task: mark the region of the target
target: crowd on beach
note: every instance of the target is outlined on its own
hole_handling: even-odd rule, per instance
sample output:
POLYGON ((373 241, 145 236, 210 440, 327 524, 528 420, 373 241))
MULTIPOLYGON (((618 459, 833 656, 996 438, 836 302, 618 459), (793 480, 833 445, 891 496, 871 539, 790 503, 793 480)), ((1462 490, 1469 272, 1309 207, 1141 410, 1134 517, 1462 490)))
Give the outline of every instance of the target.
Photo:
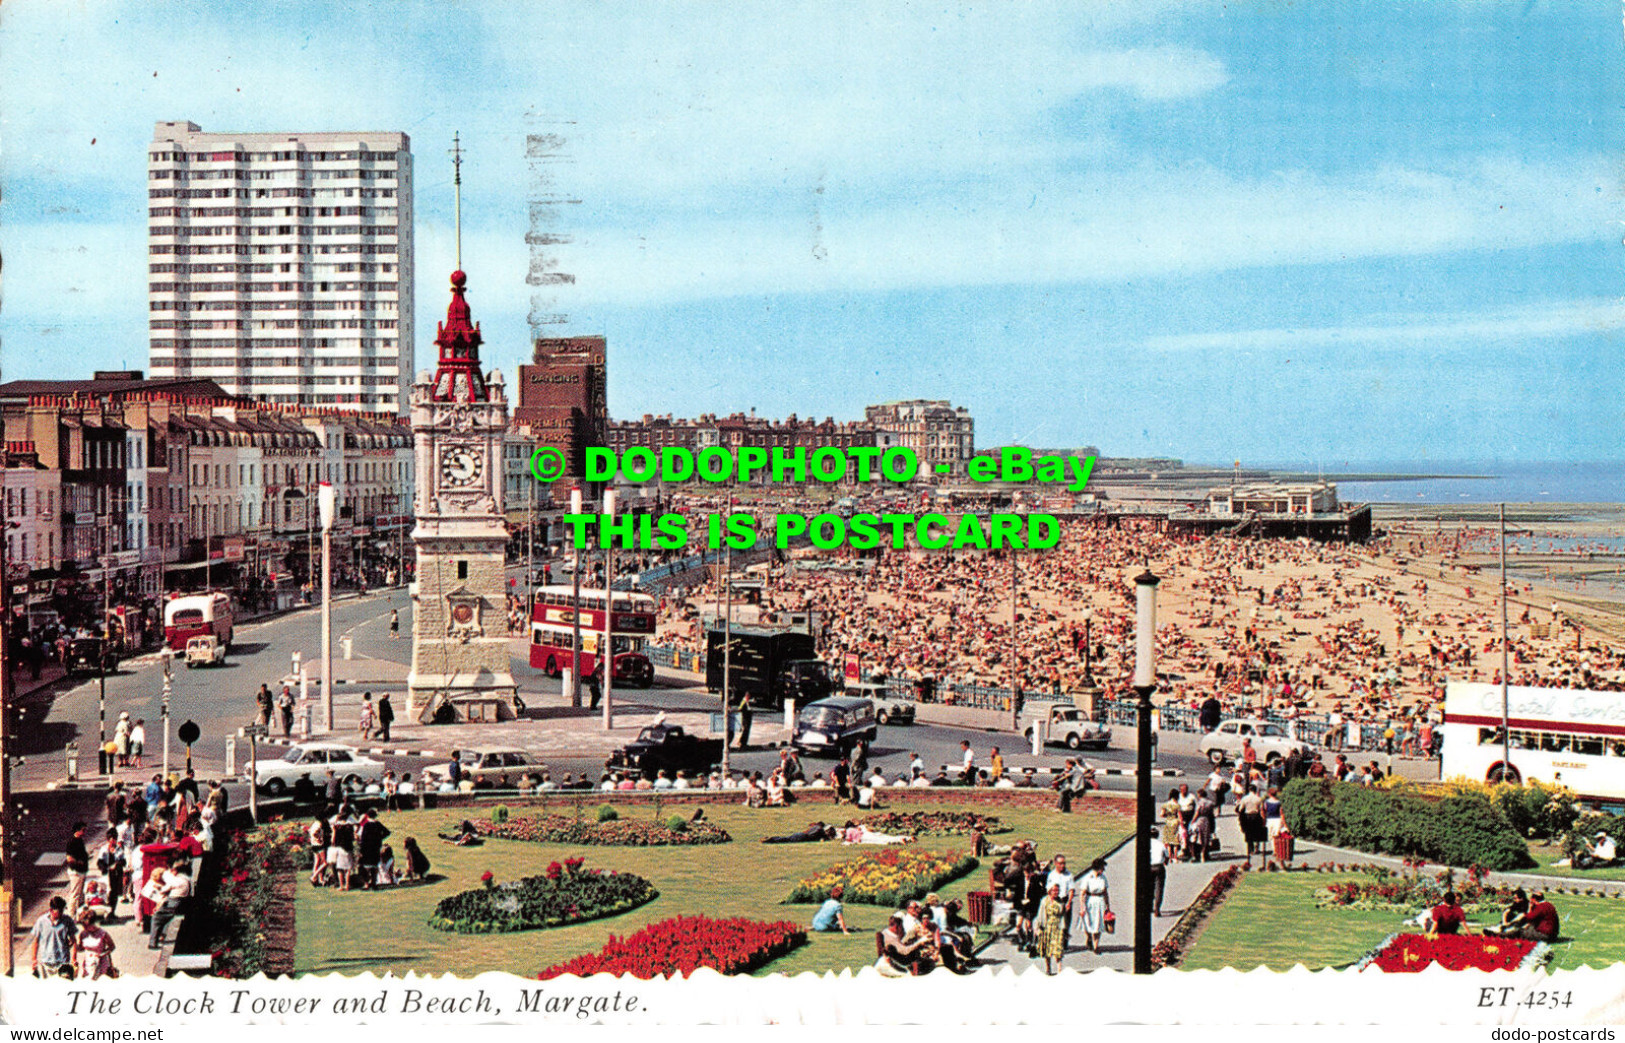
MULTIPOLYGON (((1064 520, 1056 548, 1019 555, 1013 567, 1008 553, 883 551, 858 571, 796 569, 794 561, 773 566, 756 610, 765 618, 812 610, 821 655, 833 662, 855 653, 871 679, 934 680, 940 693, 948 683, 1008 686, 1013 676, 1023 693, 1072 693, 1093 679, 1108 697, 1127 695, 1133 657, 1134 593, 1130 577, 1147 567, 1160 577, 1157 654, 1161 678, 1159 704, 1193 708, 1215 694, 1228 712, 1268 710, 1283 716, 1335 713, 1343 720, 1392 728, 1394 753, 1428 721, 1437 722, 1447 680, 1499 682, 1499 603, 1474 566, 1460 563, 1463 536, 1438 541, 1403 533, 1365 545, 1171 535, 1131 520, 1109 528, 1088 521, 1064 520), (1405 567, 1419 556, 1433 565, 1429 575, 1405 567), (1012 584, 1016 594, 1016 626, 1012 631, 1012 584)), ((1610 690, 1625 689, 1625 645, 1579 640, 1566 619, 1537 603, 1531 587, 1515 586, 1510 649, 1510 683, 1610 690)), ((703 649, 703 618, 716 610, 721 593, 708 580, 663 597, 659 642, 690 652, 703 649)))

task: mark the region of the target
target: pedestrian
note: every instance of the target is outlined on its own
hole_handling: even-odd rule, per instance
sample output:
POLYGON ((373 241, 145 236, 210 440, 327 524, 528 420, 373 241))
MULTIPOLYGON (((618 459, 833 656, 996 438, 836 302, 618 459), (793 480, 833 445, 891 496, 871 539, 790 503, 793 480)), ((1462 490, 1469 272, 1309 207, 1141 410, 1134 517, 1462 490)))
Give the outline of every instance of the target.
POLYGON ((395 713, 390 700, 390 695, 386 692, 381 695, 378 703, 376 712, 378 723, 378 738, 384 741, 389 742, 392 723, 395 718, 395 713))
POLYGON ((105 817, 110 826, 116 827, 126 818, 125 808, 126 796, 124 783, 120 781, 115 781, 104 798, 105 817))
POLYGON ((337 807, 342 797, 343 791, 342 786, 333 769, 330 767, 325 770, 324 796, 328 805, 337 807))
POLYGON ((1045 958, 1046 974, 1053 975, 1057 964, 1063 960, 1066 948, 1067 907, 1057 884, 1051 884, 1040 904, 1035 919, 1035 953, 1045 958))
POLYGON ((603 664, 601 656, 587 678, 590 700, 590 709, 597 710, 602 697, 602 676, 603 664))
POLYGON ((67 913, 67 901, 60 896, 53 896, 50 900, 47 912, 37 919, 30 933, 30 963, 33 974, 37 977, 61 976, 71 978, 74 972, 73 955, 78 926, 67 913))
POLYGON ((389 625, 390 638, 393 640, 399 638, 399 630, 400 626, 399 619, 399 614, 398 610, 391 610, 389 625))
POLYGON ((1004 776, 1005 766, 1001 751, 998 746, 993 746, 990 755, 990 764, 991 768, 990 777, 992 782, 996 783, 1004 776))
POLYGON ((116 767, 124 767, 129 765, 129 745, 132 726, 129 713, 126 711, 121 713, 118 721, 115 727, 114 738, 116 762, 116 767))
POLYGON ((283 685, 277 699, 277 708, 279 712, 285 738, 291 738, 291 733, 294 717, 295 700, 289 686, 283 685))
POLYGON ((1100 936, 1108 927, 1112 915, 1108 884, 1105 873, 1107 864, 1103 858, 1096 858, 1086 872, 1077 879, 1076 890, 1080 906, 1079 911, 1086 947, 1096 954, 1100 954, 1100 936))
POLYGON ((851 776, 851 770, 847 756, 843 753, 836 765, 830 773, 835 784, 835 803, 842 803, 848 799, 848 782, 851 776))
POLYGON ((370 739, 374 730, 376 719, 371 692, 364 692, 363 699, 358 720, 358 735, 363 740, 370 739))
POLYGON ((965 785, 973 785, 976 777, 975 768, 975 756, 968 740, 962 740, 960 744, 962 755, 962 770, 960 778, 961 783, 965 785))
POLYGON ((77 977, 93 980, 114 975, 112 954, 116 947, 113 938, 101 927, 101 917, 94 911, 87 909, 80 914, 78 931, 74 947, 77 977))
POLYGON ((152 915, 148 949, 160 949, 165 929, 171 921, 184 914, 192 895, 192 880, 187 871, 187 863, 183 862, 178 865, 163 870, 158 891, 158 907, 152 915))
POLYGON ((356 848, 362 890, 372 890, 376 884, 382 853, 383 842, 391 833, 376 817, 370 808, 365 811, 356 827, 356 848))
POLYGON ((310 881, 313 886, 326 886, 329 878, 329 868, 327 860, 327 851, 331 843, 331 827, 326 817, 318 813, 307 830, 307 840, 313 856, 313 866, 310 876, 310 881))
POLYGON ((143 767, 142 760, 146 738, 144 719, 138 718, 130 731, 128 745, 129 754, 128 765, 138 770, 143 767))
POLYGON ((258 708, 259 724, 263 727, 269 727, 271 721, 274 704, 274 699, 271 691, 268 686, 262 683, 255 697, 258 708))
POLYGON ((860 739, 853 744, 850 763, 852 777, 860 782, 867 779, 870 774, 870 768, 868 760, 868 745, 860 739))
POLYGON ((1169 850, 1161 838, 1159 829, 1152 826, 1150 843, 1149 864, 1152 892, 1153 917, 1162 917, 1161 906, 1165 891, 1169 850))
POLYGON ((110 826, 106 831, 103 845, 96 852, 96 864, 107 883, 108 918, 114 917, 119 899, 125 891, 125 872, 127 865, 126 849, 119 839, 119 829, 110 826))
POLYGON ((67 899, 67 912, 70 917, 76 917, 84 902, 85 878, 89 868, 90 856, 85 842, 86 822, 78 821, 73 824, 71 836, 65 847, 65 862, 69 877, 69 883, 67 899))

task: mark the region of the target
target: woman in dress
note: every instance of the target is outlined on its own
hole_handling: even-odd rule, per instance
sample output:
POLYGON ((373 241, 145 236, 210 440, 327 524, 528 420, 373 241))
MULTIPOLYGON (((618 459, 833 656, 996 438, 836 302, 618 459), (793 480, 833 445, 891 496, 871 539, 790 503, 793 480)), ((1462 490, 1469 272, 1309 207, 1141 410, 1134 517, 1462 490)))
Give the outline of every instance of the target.
POLYGON ((376 872, 375 882, 377 886, 391 886, 395 884, 397 870, 394 852, 391 845, 384 844, 380 853, 380 860, 376 872))
POLYGON ((331 827, 325 818, 318 814, 309 827, 307 833, 308 840, 313 856, 313 866, 309 881, 314 886, 325 886, 329 872, 327 853, 331 843, 331 827))
POLYGON ((101 917, 96 912, 85 910, 80 913, 79 920, 80 929, 74 941, 75 964, 78 977, 92 979, 115 975, 112 959, 112 953, 116 947, 113 939, 101 926, 101 917))
POLYGON ((1040 904, 1035 921, 1036 953, 1044 958, 1047 974, 1053 975, 1057 964, 1064 958, 1067 914, 1066 907, 1060 896, 1060 886, 1052 883, 1040 904))
POLYGON ((354 866, 355 822, 350 813, 349 805, 345 805, 333 819, 330 845, 328 851, 328 863, 335 875, 340 892, 349 892, 354 866))
POLYGON ((1077 893, 1082 896, 1080 914, 1087 948, 1098 954, 1100 950, 1100 935, 1105 931, 1105 917, 1110 911, 1110 901, 1108 883, 1105 875, 1106 863, 1104 859, 1096 858, 1090 867, 1078 880, 1076 885, 1077 893))
POLYGON ((1180 861, 1186 838, 1186 831, 1180 814, 1179 795, 1177 789, 1170 789, 1167 801, 1161 807, 1163 826, 1162 834, 1168 847, 1168 859, 1172 862, 1180 861))
POLYGON ((1264 818, 1267 836, 1272 850, 1275 839, 1282 827, 1284 807, 1277 788, 1271 786, 1264 800, 1264 818))
POLYGON ((1211 793, 1205 788, 1198 792, 1189 828, 1189 843, 1190 853, 1196 861, 1207 863, 1212 845, 1215 829, 1215 816, 1217 808, 1211 793))

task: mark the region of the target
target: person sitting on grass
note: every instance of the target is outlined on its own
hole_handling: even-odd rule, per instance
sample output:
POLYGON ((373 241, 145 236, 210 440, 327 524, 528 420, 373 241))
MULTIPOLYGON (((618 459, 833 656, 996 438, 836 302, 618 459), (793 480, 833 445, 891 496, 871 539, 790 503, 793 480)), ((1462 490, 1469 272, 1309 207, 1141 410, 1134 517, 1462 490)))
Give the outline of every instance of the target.
POLYGON ((407 836, 403 842, 404 862, 401 875, 401 881, 420 881, 426 877, 430 868, 430 862, 421 850, 415 837, 407 836))
POLYGON ((839 930, 844 934, 851 934, 850 929, 844 919, 844 905, 842 901, 844 894, 844 885, 838 884, 831 889, 829 897, 814 916, 811 926, 814 931, 825 932, 839 930))
POLYGON ((1508 924, 1504 932, 1508 936, 1551 943, 1558 939, 1560 919, 1554 906, 1547 901, 1543 891, 1537 890, 1530 894, 1531 901, 1528 911, 1515 921, 1508 924))
POLYGON ((1604 831, 1599 830, 1592 839, 1581 838, 1587 850, 1575 856, 1573 860, 1574 867, 1578 869, 1587 869, 1611 867, 1616 864, 1618 855, 1615 841, 1604 831))
POLYGON ((476 827, 468 820, 463 820, 460 825, 455 835, 439 834, 442 839, 456 846, 477 846, 483 843, 476 827))
POLYGON ((1458 899, 1453 890, 1445 893, 1440 904, 1434 907, 1431 912, 1433 932, 1443 935, 1455 935, 1460 933, 1465 920, 1465 916, 1459 905, 1458 899))

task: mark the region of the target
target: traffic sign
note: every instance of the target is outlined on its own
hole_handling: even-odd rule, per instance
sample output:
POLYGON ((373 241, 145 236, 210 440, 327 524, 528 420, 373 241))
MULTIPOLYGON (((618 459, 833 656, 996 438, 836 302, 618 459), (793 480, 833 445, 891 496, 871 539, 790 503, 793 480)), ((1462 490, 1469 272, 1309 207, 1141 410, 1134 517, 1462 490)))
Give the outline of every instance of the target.
POLYGON ((189 745, 195 743, 200 736, 199 725, 188 719, 177 728, 177 736, 181 742, 189 745))

